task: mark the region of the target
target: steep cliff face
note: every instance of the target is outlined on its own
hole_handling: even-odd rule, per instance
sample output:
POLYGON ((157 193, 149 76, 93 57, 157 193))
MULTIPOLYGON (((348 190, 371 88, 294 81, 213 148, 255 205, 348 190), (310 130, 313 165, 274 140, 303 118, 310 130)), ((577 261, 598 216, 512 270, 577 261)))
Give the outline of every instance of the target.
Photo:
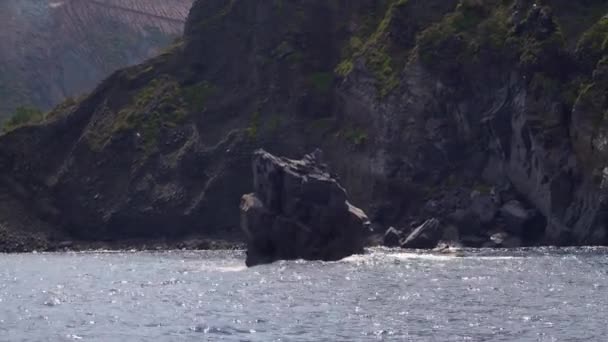
POLYGON ((89 91, 108 74, 122 67, 140 62, 156 54, 180 36, 192 0, 157 1, 93 0, 43 0, 5 0, 0 3, 0 20, 3 24, 0 33, 0 117, 1 122, 19 106, 34 106, 46 110, 68 97, 81 95, 89 91))
POLYGON ((61 229, 85 238, 226 233, 238 224, 237 210, 240 194, 251 191, 250 157, 253 150, 260 147, 293 158, 320 146, 355 204, 366 209, 371 218, 381 226, 406 226, 427 217, 446 218, 471 204, 471 192, 514 198, 536 209, 542 217, 534 231, 526 234, 527 243, 606 244, 606 130, 608 63, 607 22, 608 4, 598 0, 579 1, 427 0, 304 1, 196 0, 186 25, 183 42, 168 52, 141 65, 114 73, 83 101, 55 110, 42 125, 21 127, 0 138, 0 172, 9 199, 23 208, 23 215, 2 214, 5 221, 18 228, 24 217, 37 219, 40 226, 61 229))

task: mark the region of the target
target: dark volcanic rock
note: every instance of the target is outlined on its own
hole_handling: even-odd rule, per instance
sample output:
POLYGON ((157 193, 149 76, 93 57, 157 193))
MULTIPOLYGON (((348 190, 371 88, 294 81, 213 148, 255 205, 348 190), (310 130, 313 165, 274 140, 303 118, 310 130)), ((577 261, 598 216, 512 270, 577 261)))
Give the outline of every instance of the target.
POLYGON ((512 200, 503 205, 500 210, 501 214, 504 218, 506 222, 508 229, 513 232, 519 234, 522 232, 524 226, 533 216, 529 211, 525 209, 521 202, 516 200, 512 200))
POLYGON ((500 216, 504 222, 506 231, 522 239, 528 244, 537 242, 544 235, 545 229, 547 223, 545 218, 536 210, 527 208, 520 201, 512 200, 503 205, 500 209, 500 216))
POLYGON ((471 195, 471 209, 479 218, 479 219, 483 224, 491 222, 494 218, 498 210, 496 201, 491 194, 482 194, 475 190, 471 195))
POLYGON ((385 233, 383 239, 383 245, 387 247, 396 247, 400 246, 400 241, 402 238, 402 232, 399 231, 393 227, 390 227, 385 233))
POLYGON ((430 249, 436 247, 438 243, 442 237, 443 233, 440 221, 436 219, 429 219, 413 231, 405 240, 401 245, 403 248, 430 249))
POLYGON ((481 230, 481 223, 478 216, 470 210, 459 209, 447 216, 448 222, 454 224, 458 229, 459 235, 473 235, 478 234, 481 230))
POLYGON ((252 266, 282 259, 337 260, 353 254, 362 252, 364 240, 363 236, 367 217, 361 210, 351 205, 347 200, 346 192, 319 161, 319 153, 307 155, 301 160, 293 160, 276 157, 262 150, 254 152, 253 166, 254 182, 254 194, 243 195, 241 202, 241 225, 248 241, 247 265, 252 266))

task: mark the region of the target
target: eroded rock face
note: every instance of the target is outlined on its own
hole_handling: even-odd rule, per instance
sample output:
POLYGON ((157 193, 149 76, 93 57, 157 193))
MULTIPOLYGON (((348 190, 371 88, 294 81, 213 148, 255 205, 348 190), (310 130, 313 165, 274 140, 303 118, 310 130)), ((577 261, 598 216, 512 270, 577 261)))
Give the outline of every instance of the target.
MULTIPOLYGON (((489 1, 420 0, 397 1, 198 0, 190 13, 182 43, 161 57, 114 74, 87 97, 40 126, 24 127, 0 137, 0 180, 10 198, 0 203, 13 202, 24 210, 0 210, 0 218, 16 227, 33 226, 25 219, 33 217, 52 227, 91 239, 157 235, 222 234, 239 225, 236 206, 242 194, 251 191, 250 153, 261 147, 276 155, 299 156, 319 145, 351 198, 368 212, 379 232, 391 226, 407 232, 430 217, 457 228, 458 238, 464 245, 480 247, 488 243, 508 244, 503 233, 520 238, 523 245, 554 244, 608 244, 608 118, 603 114, 607 111, 608 57, 602 47, 607 4, 600 1, 555 1, 550 3, 489 1), (515 199, 537 214, 517 229, 501 206, 515 199), (496 203, 489 196, 496 187, 501 196, 496 203)), ((270 213, 293 208, 276 207, 271 195, 255 195, 270 213)), ((248 200, 254 212, 258 202, 248 200)))
POLYGON ((363 251, 363 237, 367 216, 359 209, 351 205, 347 200, 346 190, 327 172, 326 168, 321 162, 319 153, 306 155, 302 160, 293 160, 276 157, 262 150, 257 150, 253 156, 254 193, 245 195, 241 198, 241 226, 248 242, 247 265, 252 266, 282 259, 337 260, 363 251))

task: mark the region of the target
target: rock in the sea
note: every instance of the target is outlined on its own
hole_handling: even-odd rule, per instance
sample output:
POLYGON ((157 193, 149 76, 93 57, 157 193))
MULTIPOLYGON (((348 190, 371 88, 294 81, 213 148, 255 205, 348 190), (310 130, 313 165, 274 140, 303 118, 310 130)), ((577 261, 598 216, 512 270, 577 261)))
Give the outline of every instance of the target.
POLYGON ((507 233, 503 232, 493 234, 490 238, 491 242, 495 244, 496 245, 502 245, 503 242, 507 239, 509 235, 507 233))
POLYGON ((486 247, 515 248, 522 246, 522 241, 519 237, 513 236, 508 233, 504 232, 499 232, 494 234, 490 236, 490 241, 485 244, 486 247))
POLYGON ((399 247, 400 245, 400 241, 402 238, 402 232, 398 230, 393 227, 391 227, 385 232, 383 240, 383 245, 387 247, 399 247))
POLYGON ((320 153, 306 155, 302 160, 293 160, 274 156, 262 150, 256 150, 253 160, 254 193, 243 196, 241 202, 241 226, 247 238, 247 265, 252 266, 284 259, 331 260, 338 260, 350 255, 363 252, 364 232, 368 219, 363 211, 351 205, 347 200, 346 191, 330 174, 320 160, 320 153))
POLYGON ((431 249, 437 246, 438 243, 442 237, 443 233, 441 226, 440 221, 434 218, 426 221, 421 225, 414 230, 405 240, 400 246, 404 248, 425 249, 431 249))

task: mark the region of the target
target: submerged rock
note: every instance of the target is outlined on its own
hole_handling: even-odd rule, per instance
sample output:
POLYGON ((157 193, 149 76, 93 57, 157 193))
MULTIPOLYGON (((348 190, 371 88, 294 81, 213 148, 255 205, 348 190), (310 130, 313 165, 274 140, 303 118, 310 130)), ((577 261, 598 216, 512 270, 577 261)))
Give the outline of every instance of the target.
POLYGON ((363 251, 365 225, 368 220, 363 211, 351 205, 347 200, 346 190, 327 172, 326 166, 321 163, 319 153, 307 155, 301 160, 293 160, 276 157, 262 150, 256 150, 253 160, 254 193, 243 195, 241 202, 241 226, 247 240, 247 265, 252 266, 284 259, 337 260, 363 251))

